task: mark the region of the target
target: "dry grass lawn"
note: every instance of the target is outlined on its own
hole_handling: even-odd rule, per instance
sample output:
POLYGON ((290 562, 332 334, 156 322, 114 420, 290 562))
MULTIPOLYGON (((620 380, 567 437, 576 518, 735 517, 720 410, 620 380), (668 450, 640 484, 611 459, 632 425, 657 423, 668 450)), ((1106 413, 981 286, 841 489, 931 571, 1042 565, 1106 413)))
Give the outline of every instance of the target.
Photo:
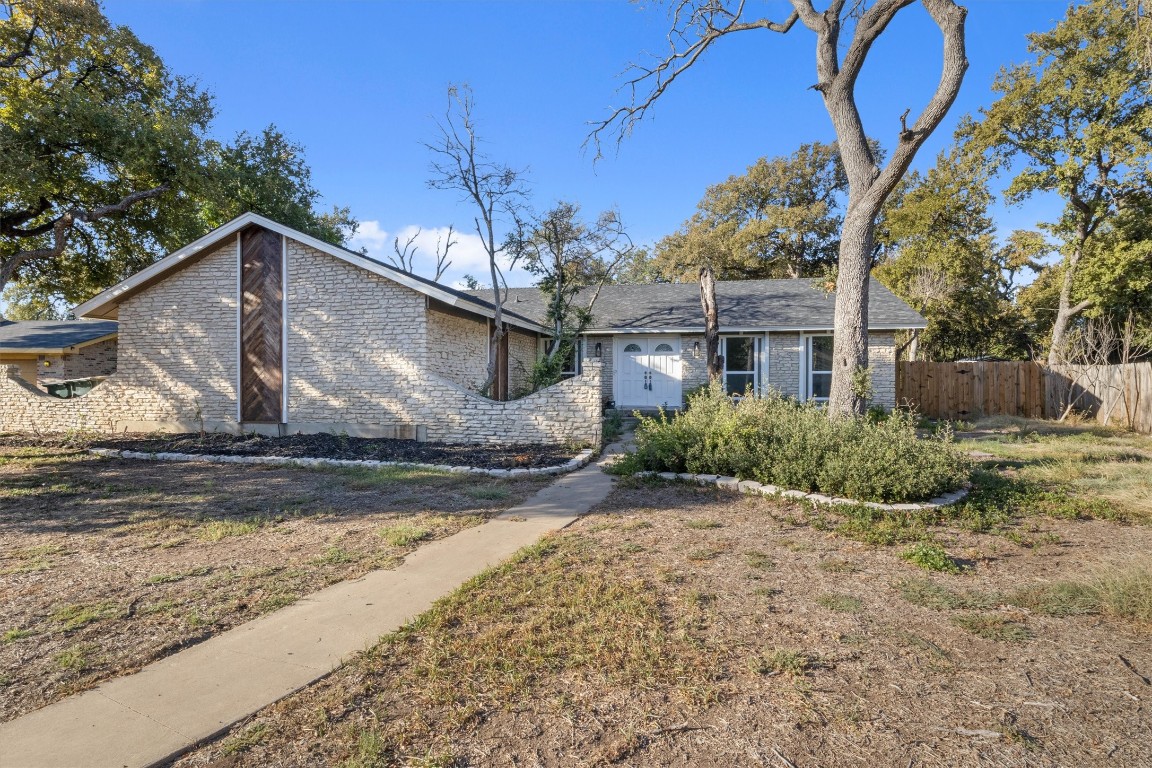
POLYGON ((535 479, 515 481, 414 470, 311 470, 253 465, 174 464, 102 459, 70 448, 0 447, 0 720, 7 720, 145 664, 294 601, 329 584, 394 564, 425 540, 446 536, 520 502, 547 481, 535 479))
POLYGON ((1062 510, 1082 508, 1087 514, 1062 518, 988 512, 1006 486, 994 484, 951 521, 907 520, 903 532, 920 542, 915 548, 890 525, 855 519, 849 525, 784 502, 683 485, 628 479, 605 503, 571 527, 467 585, 412 624, 326 679, 262 711, 219 740, 179 759, 178 766, 585 766, 1135 766, 1152 765, 1152 618, 1132 611, 1152 604, 1152 528, 1090 518, 1090 499, 1066 498, 1062 510), (947 572, 927 570, 916 563, 954 566, 947 572))

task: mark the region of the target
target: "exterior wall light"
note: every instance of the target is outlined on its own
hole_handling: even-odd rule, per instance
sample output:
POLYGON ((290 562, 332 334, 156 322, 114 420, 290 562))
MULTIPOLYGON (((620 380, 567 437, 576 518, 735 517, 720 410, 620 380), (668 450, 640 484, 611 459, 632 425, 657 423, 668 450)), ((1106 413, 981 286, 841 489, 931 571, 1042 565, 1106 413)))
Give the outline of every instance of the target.
POLYGON ((693 351, 694 357, 699 357, 700 351, 700 341, 695 341, 693 347, 693 351))
POLYGON ((597 342, 594 347, 594 358, 601 358, 603 350, 601 342, 597 342))

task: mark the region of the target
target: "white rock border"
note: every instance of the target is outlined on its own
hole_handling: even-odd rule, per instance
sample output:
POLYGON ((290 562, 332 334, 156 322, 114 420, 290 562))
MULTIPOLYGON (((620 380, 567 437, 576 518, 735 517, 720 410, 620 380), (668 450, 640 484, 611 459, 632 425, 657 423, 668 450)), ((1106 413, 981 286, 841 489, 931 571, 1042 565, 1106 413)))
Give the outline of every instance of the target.
POLYGON ((774 485, 731 477, 703 474, 643 471, 634 473, 634 477, 654 477, 666 480, 686 482, 749 494, 758 494, 808 502, 816 506, 860 506, 888 511, 916 511, 937 509, 955 504, 968 496, 972 485, 968 482, 960 489, 934 498, 927 502, 891 504, 861 501, 815 493, 784 489, 774 485))
POLYGON ((302 458, 275 456, 240 456, 205 454, 189 454, 166 452, 147 452, 98 448, 89 448, 88 453, 109 458, 180 462, 202 462, 228 464, 252 464, 309 467, 358 467, 378 469, 388 467, 434 470, 459 474, 489 475, 495 477, 516 477, 542 475, 559 475, 580 469, 591 461, 595 452, 591 449, 584 449, 572 459, 561 465, 539 468, 491 469, 477 467, 429 464, 425 463, 364 460, 346 460, 322 458, 302 458))

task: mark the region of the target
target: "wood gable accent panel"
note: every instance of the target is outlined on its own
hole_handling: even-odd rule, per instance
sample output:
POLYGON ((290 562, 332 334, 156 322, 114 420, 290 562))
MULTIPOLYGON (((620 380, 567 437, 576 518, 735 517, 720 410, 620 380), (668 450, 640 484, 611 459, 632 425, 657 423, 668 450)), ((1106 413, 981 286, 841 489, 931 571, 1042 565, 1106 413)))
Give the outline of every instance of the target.
POLYGON ((240 418, 242 422, 283 423, 283 284, 282 237, 278 233, 254 226, 241 231, 240 238, 240 418))

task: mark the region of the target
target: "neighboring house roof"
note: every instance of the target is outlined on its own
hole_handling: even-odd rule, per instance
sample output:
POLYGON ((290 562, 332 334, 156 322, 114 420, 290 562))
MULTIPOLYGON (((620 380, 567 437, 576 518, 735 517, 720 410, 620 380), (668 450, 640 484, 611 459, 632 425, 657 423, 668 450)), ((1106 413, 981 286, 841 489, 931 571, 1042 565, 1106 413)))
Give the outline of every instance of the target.
POLYGON ((111 338, 116 337, 118 324, 113 321, 98 321, 79 320, 75 321, 25 321, 0 323, 0 353, 43 354, 63 354, 84 346, 111 338))
MULTIPOLYGON (((809 331, 832 330, 834 323, 835 294, 826 292, 812 279, 778 279, 772 280, 720 281, 716 283, 720 327, 723 332, 754 331, 809 331)), ((587 333, 702 332, 704 325, 698 283, 654 283, 604 286, 594 305, 592 323, 587 333)), ((875 279, 870 279, 868 325, 873 330, 926 328, 925 319, 875 279)), ((510 288, 506 308, 546 324, 546 295, 538 288, 510 288)))
MULTIPOLYGON (((252 224, 263 227, 372 273, 386 278, 456 308, 485 317, 493 317, 494 304, 478 296, 452 288, 376 260, 351 250, 328 243, 254 213, 246 213, 221 226, 75 308, 75 316, 80 317, 113 319, 117 317, 119 305, 123 300, 140 292, 209 251, 220 242, 252 224)), ((529 330, 547 332, 545 328, 536 322, 516 312, 507 312, 506 322, 529 330)))

